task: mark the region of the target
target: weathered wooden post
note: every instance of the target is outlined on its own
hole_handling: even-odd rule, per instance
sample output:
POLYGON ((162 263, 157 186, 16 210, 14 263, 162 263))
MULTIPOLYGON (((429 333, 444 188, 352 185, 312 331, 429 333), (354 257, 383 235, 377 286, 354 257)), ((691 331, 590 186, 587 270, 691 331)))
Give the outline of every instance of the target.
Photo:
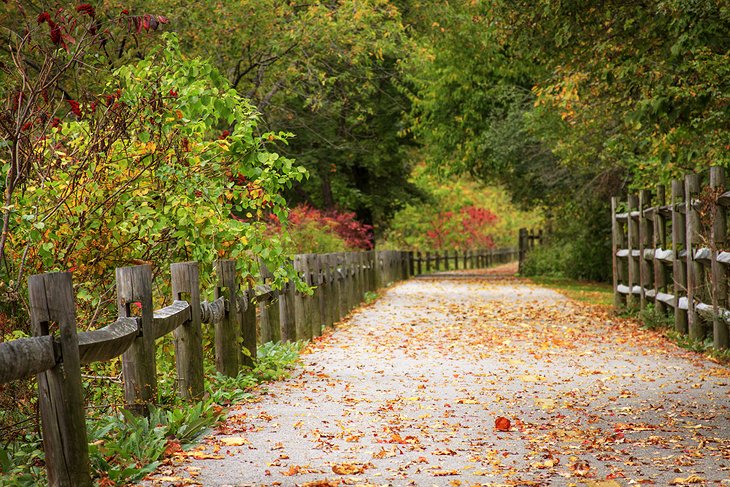
POLYGON ((636 304, 636 299, 634 295, 634 286, 640 283, 638 252, 639 246, 638 220, 635 216, 638 212, 638 197, 635 195, 629 195, 627 200, 628 204, 628 217, 627 221, 628 237, 628 286, 627 305, 634 308, 636 304))
POLYGON ((203 359, 199 273, 199 267, 197 262, 183 262, 170 265, 171 274, 172 296, 173 300, 185 300, 189 302, 191 309, 191 320, 178 327, 174 330, 176 367, 178 378, 178 393, 181 398, 188 401, 201 399, 204 393, 204 376, 203 359))
MULTIPOLYGON (((526 228, 519 228, 519 257, 518 272, 522 273, 525 259, 527 251, 527 237, 528 233, 526 228)), ((614 221, 615 219, 615 208, 614 210, 614 221)))
POLYGON ((217 260, 214 265, 218 281, 214 291, 215 299, 223 297, 225 301, 225 312, 222 320, 214 325, 215 329, 215 359, 217 372, 232 378, 238 375, 239 368, 240 324, 238 320, 239 315, 236 310, 236 303, 238 299, 238 286, 235 260, 217 260))
MULTIPOLYGON (((295 289, 294 292, 295 327, 297 340, 312 339, 311 309, 308 302, 310 297, 306 294, 295 289)), ((298 274, 305 284, 311 285, 308 256, 305 254, 294 255, 294 267, 298 274)))
POLYGON ((654 260, 648 260, 645 255, 645 250, 651 246, 653 228, 651 220, 647 218, 645 211, 651 204, 651 193, 647 190, 641 190, 639 194, 638 236, 639 242, 639 271, 640 293, 640 306, 643 311, 646 307, 647 302, 646 295, 646 289, 651 287, 653 272, 651 266, 654 260))
POLYGON ((341 321, 348 314, 349 310, 347 307, 347 302, 349 294, 348 285, 348 280, 346 264, 346 254, 342 252, 336 254, 337 258, 336 270, 337 272, 336 277, 338 280, 339 286, 338 315, 341 321))
POLYGON ((239 347, 240 353, 240 362, 242 366, 249 367, 254 367, 257 356, 257 334, 256 311, 256 303, 255 290, 251 287, 244 292, 243 297, 239 300, 240 306, 240 315, 239 320, 241 324, 241 334, 243 347, 239 347))
MULTIPOLYGON (((654 255, 654 285, 657 295, 660 293, 666 293, 667 279, 666 265, 663 260, 659 259, 658 253, 667 249, 667 236, 666 219, 662 209, 666 204, 666 198, 665 187, 662 185, 657 185, 657 191, 656 206, 657 210, 654 214, 654 237, 653 241, 654 255)), ((666 306, 664 302, 655 298, 655 310, 662 315, 666 314, 666 306)))
POLYGON ((727 228, 727 216, 725 207, 717 203, 717 198, 726 188, 725 170, 721 167, 711 167, 710 172, 710 185, 714 192, 713 211, 713 224, 710 242, 711 251, 712 281, 713 329, 713 344, 716 349, 727 349, 730 345, 730 336, 726 322, 720 315, 720 309, 727 309, 727 297, 728 293, 727 284, 727 268, 717 260, 720 246, 724 246, 726 242, 727 228))
MULTIPOLYGON (((260 318, 260 334, 262 343, 275 342, 281 340, 278 295, 278 291, 271 290, 270 296, 258 302, 260 318)), ((259 262, 262 284, 266 285, 273 277, 271 273, 263 262, 259 262)))
POLYGON ((116 268, 117 294, 117 300, 119 317, 132 317, 132 306, 141 306, 140 334, 122 356, 122 366, 124 382, 125 408, 137 414, 144 415, 148 413, 147 405, 157 403, 157 386, 154 336, 152 328, 153 320, 152 285, 152 269, 150 265, 116 268))
POLYGON ((281 342, 293 342, 300 338, 296 336, 296 329, 294 315, 294 308, 293 304, 294 294, 294 287, 291 282, 286 282, 279 294, 279 318, 281 338, 281 342))
POLYGON ((314 338, 322 335, 322 331, 325 326, 326 319, 323 310, 322 302, 323 288, 322 272, 321 263, 321 259, 319 254, 308 254, 309 263, 308 264, 311 284, 314 288, 313 294, 310 298, 312 334, 314 338))
POLYGON ((686 334, 688 325, 687 320, 687 311, 679 307, 681 295, 686 293, 687 288, 686 267, 686 260, 682 258, 681 253, 684 249, 686 236, 686 220, 684 212, 679 209, 684 206, 685 188, 682 180, 672 180, 672 248, 674 255, 673 270, 674 296, 675 328, 678 332, 686 334))
MULTIPOLYGON (((622 266, 619 260, 618 252, 622 249, 624 244, 623 233, 617 218, 618 205, 620 200, 619 197, 611 197, 611 209, 612 215, 611 219, 612 225, 612 258, 613 278, 614 306, 618 308, 624 307, 626 304, 625 296, 619 292, 618 287, 622 280, 622 266)), ((520 261, 524 260, 523 236, 523 228, 520 231, 520 261)))
POLYGON ((52 273, 28 277, 30 311, 33 336, 45 336, 51 334, 50 326, 54 323, 59 327, 58 341, 61 360, 52 368, 37 375, 38 397, 48 482, 51 487, 90 487, 94 484, 91 479, 82 385, 72 278, 70 273, 52 273))
POLYGON ((430 251, 426 251, 426 271, 428 274, 431 270, 431 255, 430 251))
POLYGON ((698 195, 700 190, 699 175, 695 174, 690 174, 685 177, 685 203, 687 223, 686 249, 687 269, 687 302, 688 331, 691 338, 698 339, 704 338, 704 334, 699 316, 696 311, 695 301, 698 296, 703 272, 701 264, 695 260, 695 252, 700 242, 700 227, 699 214, 695 205, 695 199, 698 195))
POLYGON ((333 318, 333 324, 341 321, 344 316, 342 312, 342 284, 341 273, 339 269, 340 263, 340 253, 333 253, 328 255, 329 259, 330 275, 332 290, 332 295, 330 304, 331 310, 331 314, 333 318))

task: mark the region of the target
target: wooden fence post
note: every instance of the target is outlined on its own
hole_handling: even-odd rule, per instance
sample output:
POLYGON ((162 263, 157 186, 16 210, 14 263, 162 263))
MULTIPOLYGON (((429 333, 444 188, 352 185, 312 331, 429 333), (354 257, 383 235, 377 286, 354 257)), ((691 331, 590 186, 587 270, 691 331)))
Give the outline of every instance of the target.
POLYGON ((283 288, 279 293, 279 317, 281 340, 283 342, 293 342, 300 338, 296 336, 296 329, 294 317, 293 300, 294 290, 291 282, 286 282, 283 288))
MULTIPOLYGON (((614 306, 620 308, 626 305, 626 297, 618 291, 618 286, 622 281, 623 276, 622 269, 622 264, 619 259, 618 252, 623 248, 624 244, 623 231, 620 223, 617 218, 618 205, 620 201, 619 197, 611 197, 612 225, 612 256, 613 278, 614 306)), ((524 253, 523 240, 524 229, 520 229, 520 248, 519 252, 521 261, 524 259, 523 254, 524 253)))
POLYGON ((236 303, 238 299, 238 287, 235 260, 217 260, 215 266, 218 282, 215 288, 215 299, 222 297, 225 299, 225 312, 222 320, 215 324, 215 359, 217 371, 225 376, 234 377, 238 374, 239 366, 240 326, 236 309, 236 303))
MULTIPOLYGON (((662 207, 666 206, 666 198, 665 187, 662 185, 657 185, 656 209, 654 216, 654 237, 653 241, 654 255, 654 286, 657 297, 659 293, 666 293, 667 289, 667 279, 666 264, 659 258, 658 253, 667 249, 667 235, 666 218, 662 211, 662 207)), ((655 308, 657 312, 662 315, 666 314, 666 306, 664 302, 655 298, 655 308)))
POLYGON ((652 266, 653 260, 648 260, 645 255, 645 250, 652 245, 652 237, 653 227, 650 220, 645 216, 645 211, 651 204, 651 193, 647 190, 641 190, 639 194, 639 213, 638 222, 639 256, 639 273, 640 295, 640 306, 643 311, 647 306, 646 292, 647 288, 652 289, 653 275, 652 266))
POLYGON ((672 180, 672 248, 674 256, 673 269, 675 324, 675 329, 681 333, 687 333, 687 311, 679 307, 681 295, 685 293, 687 289, 686 268, 686 260, 680 255, 685 246, 686 232, 686 220, 684 212, 680 211, 680 206, 684 206, 684 201, 685 194, 684 185, 681 180, 672 180))
MULTIPOLYGON (((312 321, 311 310, 308 302, 310 297, 304 293, 295 290, 294 294, 295 324, 296 336, 298 340, 307 339, 311 339, 312 326, 311 321, 312 321)), ((305 254, 294 255, 294 267, 297 273, 306 285, 311 285, 308 256, 305 254)))
MULTIPOLYGON (((272 290, 269 298, 259 301, 260 326, 261 343, 275 342, 281 340, 278 294, 278 291, 272 290)), ((273 277, 272 274, 263 262, 259 262, 262 284, 266 285, 273 277)))
POLYGON ((638 197, 634 195, 629 195, 627 200, 628 204, 628 218, 627 222, 628 234, 628 285, 629 291, 627 297, 627 306, 632 307, 636 306, 636 299, 633 292, 634 286, 640 284, 639 265, 639 261, 637 256, 639 245, 638 220, 634 218, 634 212, 638 210, 638 197))
POLYGON ((51 323, 58 324, 61 361, 52 368, 37 375, 39 405, 46 465, 49 485, 53 487, 89 487, 93 485, 91 479, 79 353, 71 273, 52 273, 28 277, 30 311, 33 336, 49 335, 51 323))
POLYGON ((185 400, 199 400, 204 395, 204 378, 200 299, 199 276, 198 262, 183 262, 170 265, 172 292, 173 300, 187 300, 191 308, 191 320, 185 323, 174 330, 176 367, 178 378, 178 395, 185 400))
POLYGON ((329 254, 329 270, 332 288, 332 292, 329 304, 331 311, 331 315, 333 319, 333 324, 341 321, 344 316, 342 312, 342 292, 343 294, 342 277, 339 269, 340 267, 340 253, 329 254))
POLYGON ((710 167, 710 186, 714 190, 713 211, 713 225, 710 238, 712 277, 713 332, 713 341, 715 349, 727 349, 730 345, 730 336, 727 324, 720 314, 720 308, 727 309, 728 298, 727 277, 727 270, 724 264, 719 263, 717 259, 720 247, 726 243, 727 227, 727 214, 724 206, 717 204, 717 196, 726 189, 725 169, 721 167, 710 167))
POLYGON ((690 174, 685 177, 685 201, 687 229, 686 243, 687 279, 687 302, 688 331, 691 338, 700 339, 704 337, 701 321, 696 311, 695 300, 698 296, 703 275, 703 271, 700 263, 696 262, 695 255, 696 245, 700 243, 699 233, 700 229, 699 214, 695 206, 695 199, 698 195, 700 189, 699 178, 698 174, 690 174))
POLYGON ((320 254, 309 254, 309 265, 310 281, 314 289, 313 295, 309 297, 309 302, 312 319, 311 323, 312 329, 312 336, 317 337, 322 335, 322 331, 325 325, 325 317, 322 310, 321 299, 323 292, 323 284, 320 254))
POLYGON ((240 365, 247 367, 254 367, 257 356, 257 333, 256 310, 256 291, 250 286, 243 294, 240 300, 239 319, 241 326, 242 347, 239 347, 240 357, 239 355, 240 365))
POLYGON ((132 306, 141 306, 140 333, 129 348, 122 356, 122 362, 126 408, 134 413, 146 415, 148 411, 147 405, 157 401, 157 388, 155 347, 152 327, 153 321, 152 284, 152 269, 150 265, 116 268, 117 294, 117 300, 119 317, 132 317, 132 306))
POLYGON ((430 251, 426 251, 426 271, 428 274, 431 270, 431 258, 430 251))
MULTIPOLYGON (((527 237, 528 233, 526 228, 519 228, 519 257, 518 272, 522 273, 525 259, 527 251, 527 237)), ((615 204, 613 213, 615 221, 615 204)))
POLYGON ((331 327, 334 323, 334 319, 331 306, 330 304, 333 298, 333 287, 330 279, 331 275, 329 261, 330 254, 317 254, 319 274, 318 287, 317 293, 320 318, 323 327, 331 327))

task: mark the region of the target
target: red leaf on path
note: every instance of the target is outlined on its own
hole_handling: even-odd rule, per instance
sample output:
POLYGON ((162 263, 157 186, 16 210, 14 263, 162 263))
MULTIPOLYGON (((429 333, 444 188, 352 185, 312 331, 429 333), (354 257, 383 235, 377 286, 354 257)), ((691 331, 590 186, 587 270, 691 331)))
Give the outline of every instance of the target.
POLYGON ((500 416, 496 418, 495 423, 495 428, 496 430, 505 432, 510 430, 511 425, 510 420, 504 417, 500 416))

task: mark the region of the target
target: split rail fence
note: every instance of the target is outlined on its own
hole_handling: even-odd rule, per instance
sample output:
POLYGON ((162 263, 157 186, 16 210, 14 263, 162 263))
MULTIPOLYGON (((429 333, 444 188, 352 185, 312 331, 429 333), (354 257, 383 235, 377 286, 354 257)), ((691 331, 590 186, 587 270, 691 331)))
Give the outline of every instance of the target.
POLYGON ((148 406, 157 402, 156 340, 170 333, 174 334, 178 393, 185 400, 199 400, 204 394, 202 323, 214 325, 216 370, 224 375, 236 376, 241 366, 252 366, 258 342, 303 340, 321 335, 323 328, 335 324, 361 302, 365 294, 415 275, 446 267, 478 268, 513 261, 519 252, 509 249, 461 252, 429 252, 381 251, 296 255, 293 262, 304 282, 314 287, 314 294, 299 293, 290 282, 280 291, 270 286, 271 272, 262 266, 263 283, 243 290, 233 260, 215 261, 217 281, 213 301, 201 301, 198 262, 171 264, 172 304, 159 310, 153 308, 151 265, 120 268, 116 269, 118 320, 100 329, 77 333, 71 273, 53 273, 31 276, 28 281, 32 337, 0 343, 0 384, 33 376, 37 377, 42 434, 49 485, 79 487, 92 485, 89 463, 82 385, 81 366, 122 356, 125 408, 140 414, 146 414, 148 406))
POLYGON ((643 310, 649 304, 653 304, 657 313, 673 313, 675 330, 700 341, 711 333, 714 347, 726 350, 730 344, 728 300, 728 267, 730 263, 730 251, 728 244, 727 210, 730 205, 730 191, 726 191, 726 177, 724 168, 712 167, 707 174, 689 174, 682 180, 672 181, 669 195, 665 186, 659 185, 654 191, 644 190, 637 195, 630 195, 624 203, 617 197, 612 197, 612 230, 613 280, 616 307, 639 307, 643 310))

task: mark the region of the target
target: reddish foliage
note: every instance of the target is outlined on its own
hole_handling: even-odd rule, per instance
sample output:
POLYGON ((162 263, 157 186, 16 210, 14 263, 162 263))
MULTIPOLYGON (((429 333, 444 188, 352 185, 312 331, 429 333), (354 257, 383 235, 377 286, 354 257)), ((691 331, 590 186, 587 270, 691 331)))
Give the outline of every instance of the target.
POLYGON ((87 3, 77 5, 76 10, 77 12, 85 14, 93 18, 97 15, 93 6, 87 3))
POLYGON ((462 207, 458 212, 448 211, 438 213, 431 222, 431 229, 426 232, 434 249, 441 249, 449 247, 462 248, 494 248, 494 241, 488 233, 489 227, 498 221, 498 216, 488 209, 473 206, 462 207))
POLYGON ((354 212, 341 211, 336 209, 324 211, 315 208, 307 204, 301 204, 292 209, 290 213, 289 220, 292 225, 302 225, 312 222, 316 222, 322 226, 331 228, 338 236, 344 240, 348 247, 366 250, 373 249, 373 227, 358 221, 354 212))
POLYGON ((82 114, 79 103, 77 101, 73 100, 66 100, 70 107, 71 112, 78 117, 82 117, 82 114))

